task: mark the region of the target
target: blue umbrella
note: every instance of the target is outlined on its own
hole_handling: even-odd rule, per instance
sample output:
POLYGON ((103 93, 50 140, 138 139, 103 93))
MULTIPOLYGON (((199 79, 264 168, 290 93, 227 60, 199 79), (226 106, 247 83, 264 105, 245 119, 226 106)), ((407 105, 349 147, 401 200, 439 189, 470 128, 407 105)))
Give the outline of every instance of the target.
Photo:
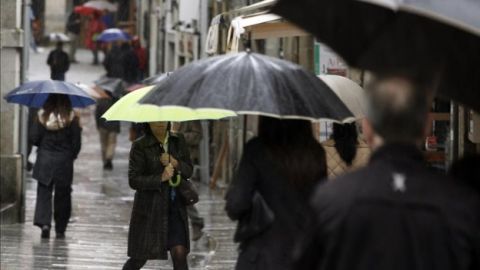
POLYGON ((116 28, 112 28, 104 30, 96 39, 98 41, 106 42, 117 41, 126 41, 131 39, 130 35, 124 31, 120 29, 116 28))
POLYGON ((40 80, 38 81, 33 81, 25 83, 14 89, 4 97, 9 103, 15 103, 36 108, 41 108, 44 104, 50 94, 61 94, 68 95, 72 105, 72 107, 78 107, 83 108, 95 104, 95 100, 90 97, 88 93, 87 93, 79 87, 69 82, 52 80, 40 80))

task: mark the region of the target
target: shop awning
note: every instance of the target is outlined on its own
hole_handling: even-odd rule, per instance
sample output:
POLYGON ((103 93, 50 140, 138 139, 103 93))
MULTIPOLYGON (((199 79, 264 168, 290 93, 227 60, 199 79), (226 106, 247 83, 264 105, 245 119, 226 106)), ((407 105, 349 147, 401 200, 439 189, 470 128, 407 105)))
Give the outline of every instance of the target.
POLYGON ((269 13, 265 13, 261 14, 258 14, 246 16, 241 16, 237 17, 232 21, 232 25, 235 29, 235 32, 238 36, 245 32, 249 32, 252 39, 259 39, 276 38, 298 36, 305 36, 309 34, 301 29, 290 23, 283 20, 283 18, 277 15, 269 13))

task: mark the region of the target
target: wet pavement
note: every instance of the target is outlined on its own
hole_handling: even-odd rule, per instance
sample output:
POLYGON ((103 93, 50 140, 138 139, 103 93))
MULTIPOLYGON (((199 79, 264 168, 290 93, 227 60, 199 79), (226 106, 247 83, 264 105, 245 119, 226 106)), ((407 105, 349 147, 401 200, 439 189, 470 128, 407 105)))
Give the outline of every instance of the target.
MULTIPOLYGON (((64 239, 57 240, 53 231, 50 240, 40 240, 40 229, 32 225, 34 207, 36 196, 36 181, 28 177, 27 182, 25 224, 1 225, 1 246, 0 269, 6 270, 15 269, 120 269, 126 259, 128 226, 133 199, 133 192, 128 185, 127 174, 130 143, 128 139, 128 123, 123 124, 118 139, 113 171, 103 171, 101 161, 99 140, 93 116, 93 107, 82 111, 81 121, 83 126, 82 150, 76 162, 72 197, 73 201, 72 217, 64 239)), ((192 242, 192 248, 189 258, 190 269, 233 269, 236 257, 236 246, 231 240, 236 225, 228 219, 224 211, 223 191, 211 191, 205 186, 199 186, 201 199, 197 206, 200 213, 205 219, 204 235, 198 242, 192 242)), ((81 63, 72 65, 66 80, 73 82, 81 82, 89 84, 104 73, 102 66, 90 66, 91 55, 88 51, 79 50, 77 56, 81 63)), ((29 76, 30 80, 49 79, 49 70, 45 63, 48 51, 31 55, 30 71, 29 76)), ((172 269, 170 261, 148 261, 144 269, 172 269)))

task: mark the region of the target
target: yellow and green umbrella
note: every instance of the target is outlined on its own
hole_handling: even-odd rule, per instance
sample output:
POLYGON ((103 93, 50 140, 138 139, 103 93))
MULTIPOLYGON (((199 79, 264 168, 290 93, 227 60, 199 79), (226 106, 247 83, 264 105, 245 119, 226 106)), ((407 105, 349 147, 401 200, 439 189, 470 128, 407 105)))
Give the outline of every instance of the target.
POLYGON ((195 109, 179 106, 164 106, 160 107, 155 105, 145 104, 140 104, 137 102, 152 90, 154 86, 148 86, 134 91, 126 95, 120 99, 107 110, 102 116, 104 118, 108 121, 115 121, 144 122, 169 121, 177 122, 199 120, 216 120, 224 118, 238 116, 234 111, 214 108, 207 108, 195 109))

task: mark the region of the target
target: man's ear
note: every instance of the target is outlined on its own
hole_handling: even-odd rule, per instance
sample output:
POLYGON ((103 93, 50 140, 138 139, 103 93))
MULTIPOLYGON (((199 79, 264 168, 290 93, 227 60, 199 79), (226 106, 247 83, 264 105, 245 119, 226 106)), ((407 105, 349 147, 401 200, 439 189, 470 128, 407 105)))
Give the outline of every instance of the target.
POLYGON ((366 117, 362 119, 362 131, 364 138, 366 142, 370 147, 371 149, 373 146, 375 134, 371 123, 366 117))

